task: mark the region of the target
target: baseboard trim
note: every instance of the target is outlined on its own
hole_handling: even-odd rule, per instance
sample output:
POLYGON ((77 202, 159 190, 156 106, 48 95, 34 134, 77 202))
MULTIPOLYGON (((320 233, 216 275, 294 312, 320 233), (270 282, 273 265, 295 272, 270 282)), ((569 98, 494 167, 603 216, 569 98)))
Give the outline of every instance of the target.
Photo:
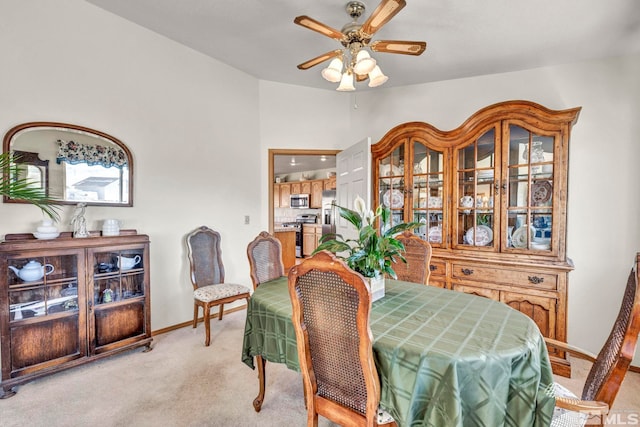
MULTIPOLYGON (((159 329, 151 332, 151 336, 156 336, 192 325, 192 319, 178 324, 159 329)), ((243 305, 229 309, 225 309, 223 312, 223 318, 224 320, 224 315, 238 311, 247 309, 247 305, 243 305)), ((198 323, 203 322, 203 317, 198 318, 198 323)))
POLYGON ((629 371, 636 373, 640 373, 640 366, 632 366, 634 365, 630 366, 629 371))

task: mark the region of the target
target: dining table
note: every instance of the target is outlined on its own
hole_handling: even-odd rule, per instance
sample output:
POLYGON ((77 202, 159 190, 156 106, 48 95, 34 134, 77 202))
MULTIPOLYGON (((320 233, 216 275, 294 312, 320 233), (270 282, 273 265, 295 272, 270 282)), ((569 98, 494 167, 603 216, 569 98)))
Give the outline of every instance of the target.
MULTIPOLYGON (((549 426, 555 406, 552 370, 544 340, 536 324, 524 314, 500 302, 461 292, 397 280, 385 279, 385 296, 371 304, 370 327, 373 337, 373 351, 381 386, 380 406, 389 412, 400 426, 434 426, 441 427, 474 426, 494 427, 501 426, 549 426)), ((249 300, 243 340, 242 361, 251 368, 259 370, 259 393, 254 402, 255 411, 259 411, 265 396, 264 370, 266 362, 283 363, 290 369, 300 371, 295 333, 291 319, 292 310, 286 276, 259 284, 249 300)))

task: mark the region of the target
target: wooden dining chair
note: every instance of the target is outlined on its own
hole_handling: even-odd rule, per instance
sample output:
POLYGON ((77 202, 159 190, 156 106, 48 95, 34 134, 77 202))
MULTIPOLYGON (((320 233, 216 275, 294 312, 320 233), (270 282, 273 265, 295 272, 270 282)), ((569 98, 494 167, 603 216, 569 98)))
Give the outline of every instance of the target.
POLYGON ((323 250, 289 271, 288 282, 293 311, 292 319, 296 335, 299 362, 303 378, 307 411, 307 427, 318 426, 318 414, 342 426, 362 426, 397 425, 392 417, 384 411, 379 409, 380 385, 373 357, 372 336, 369 324, 369 315, 371 307, 371 293, 363 277, 329 252, 323 250))
POLYGON ((205 346, 210 346, 210 312, 212 307, 219 306, 218 319, 222 321, 224 304, 244 298, 248 301, 250 294, 250 289, 244 285, 224 283, 225 273, 220 246, 220 234, 204 225, 189 233, 186 238, 190 267, 190 278, 193 285, 194 309, 193 328, 197 327, 199 307, 202 307, 206 335, 205 346))
POLYGON ((396 273, 398 280, 424 284, 428 285, 430 274, 430 263, 432 252, 431 245, 427 241, 420 238, 414 234, 409 230, 405 230, 404 232, 396 237, 405 246, 405 251, 403 255, 407 263, 401 262, 396 263, 393 268, 396 273))
MULTIPOLYGON (((551 426, 556 427, 565 426, 584 425, 587 419, 587 414, 598 417, 601 427, 605 417, 612 405, 634 356, 640 330, 640 253, 637 253, 635 263, 629 275, 620 310, 607 340, 597 356, 575 347, 546 337, 545 341, 552 347, 593 363, 584 385, 581 399, 559 384, 555 383, 556 401, 556 408, 551 426)), ((593 424, 591 419, 589 425, 593 424)))
POLYGON ((262 283, 284 276, 284 267, 282 259, 282 249, 280 241, 272 235, 263 230, 247 247, 247 254, 250 266, 250 274, 252 281, 254 290, 262 283))

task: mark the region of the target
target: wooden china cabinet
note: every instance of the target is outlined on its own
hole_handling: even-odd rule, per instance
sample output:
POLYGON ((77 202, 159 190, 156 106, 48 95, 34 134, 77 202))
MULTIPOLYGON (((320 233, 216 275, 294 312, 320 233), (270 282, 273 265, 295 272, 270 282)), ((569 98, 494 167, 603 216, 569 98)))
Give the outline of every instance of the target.
MULTIPOLYGON (((508 101, 487 107, 477 112, 455 130, 441 131, 426 123, 414 122, 399 125, 392 129, 372 148, 374 195, 374 205, 383 204, 391 208, 391 224, 413 221, 425 224, 415 231, 433 246, 430 285, 479 295, 503 302, 531 317, 545 336, 566 342, 567 328, 567 294, 568 274, 574 266, 566 254, 566 232, 568 144, 572 125, 576 123, 581 108, 556 111, 525 101, 508 101)), ((570 366, 564 353, 550 353, 554 372, 570 377, 570 366)))
POLYGON ((2 375, 0 399, 15 395, 14 387, 33 379, 108 356, 121 351, 141 346, 151 347, 149 256, 149 238, 132 230, 121 230, 121 236, 101 237, 99 232, 92 232, 89 238, 72 238, 68 232, 53 240, 37 240, 27 234, 7 235, 0 245, 0 324, 2 375), (29 274, 34 267, 43 272, 35 275, 29 274))

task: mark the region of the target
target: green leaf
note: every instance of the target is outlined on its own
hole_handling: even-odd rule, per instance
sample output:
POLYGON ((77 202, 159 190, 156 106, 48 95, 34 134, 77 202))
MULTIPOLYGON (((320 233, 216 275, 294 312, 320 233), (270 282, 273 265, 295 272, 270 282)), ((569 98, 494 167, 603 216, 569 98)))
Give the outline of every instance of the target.
POLYGON ((370 224, 363 219, 357 211, 337 206, 341 217, 353 225, 358 233, 358 239, 344 239, 343 235, 333 234, 322 236, 319 247, 313 252, 315 253, 321 250, 327 250, 336 254, 340 253, 349 267, 367 277, 374 277, 381 274, 386 274, 393 278, 397 277, 392 267, 397 262, 407 262, 403 255, 405 250, 404 245, 393 236, 406 230, 412 230, 424 225, 416 222, 397 224, 381 234, 373 224, 388 224, 391 216, 391 210, 381 205, 376 208, 374 216, 370 224))
POLYGON ((16 164, 11 153, 0 153, 0 170, 3 174, 0 177, 0 195, 8 197, 15 200, 27 202, 33 204, 42 210, 49 217, 57 221, 59 220, 59 212, 60 206, 52 204, 56 201, 47 196, 45 189, 34 187, 34 182, 26 178, 16 178, 19 174, 19 169, 16 164))

